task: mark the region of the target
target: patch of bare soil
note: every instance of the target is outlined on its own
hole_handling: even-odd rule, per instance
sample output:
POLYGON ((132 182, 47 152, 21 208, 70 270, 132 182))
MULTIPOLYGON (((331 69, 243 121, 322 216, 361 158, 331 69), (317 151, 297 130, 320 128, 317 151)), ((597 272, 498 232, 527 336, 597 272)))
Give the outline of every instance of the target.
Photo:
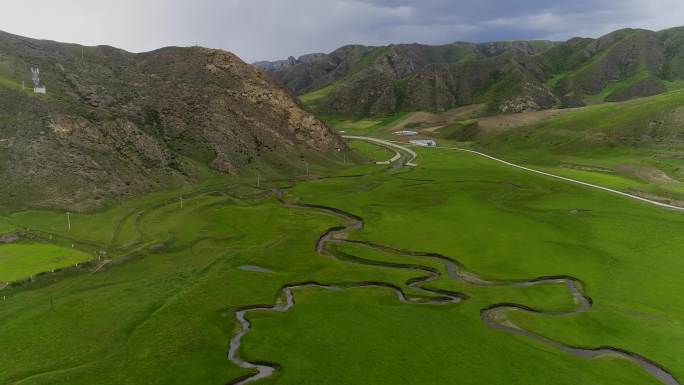
POLYGON ((684 152, 668 151, 670 152, 661 152, 654 155, 657 157, 663 158, 680 159, 684 159, 684 152))
POLYGON ((459 118, 466 118, 475 114, 483 108, 483 104, 475 104, 473 105, 463 106, 441 113, 433 113, 420 111, 413 114, 408 118, 400 122, 396 125, 388 128, 391 132, 409 129, 424 130, 429 132, 433 132, 442 127, 451 124, 459 118))
POLYGON ((629 191, 630 194, 658 202, 668 204, 673 206, 684 207, 684 201, 657 195, 641 191, 631 190, 633 191, 629 191))
POLYGON ((592 166, 582 165, 578 164, 564 163, 559 166, 561 167, 571 169, 586 171, 598 172, 607 173, 614 173, 614 171, 610 169, 592 166))
POLYGON ((573 110, 575 109, 555 109, 551 110, 534 111, 512 114, 489 116, 478 119, 478 122, 480 129, 487 133, 494 133, 509 129, 528 125, 541 122, 545 120, 573 110))
POLYGON ((638 165, 622 164, 616 167, 615 170, 622 173, 629 175, 648 182, 670 182, 674 180, 661 170, 654 167, 642 166, 638 165))
POLYGON ((20 238, 15 234, 7 234, 3 235, 0 235, 0 244, 5 244, 14 242, 18 240, 20 238))

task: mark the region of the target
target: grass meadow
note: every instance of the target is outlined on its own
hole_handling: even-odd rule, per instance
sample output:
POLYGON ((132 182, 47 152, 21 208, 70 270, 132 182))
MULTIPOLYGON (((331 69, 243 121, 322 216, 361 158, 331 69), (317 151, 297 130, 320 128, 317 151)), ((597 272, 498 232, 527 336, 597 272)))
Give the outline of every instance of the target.
MULTIPOLYGON (((46 255, 56 255, 71 241, 74 253, 105 249, 112 262, 97 273, 92 268, 68 269, 1 290, 7 298, 0 303, 0 384, 224 384, 250 372, 227 361, 228 341, 237 328, 234 311, 243 306, 274 303, 285 284, 308 281, 344 285, 368 281, 388 282, 411 292, 405 283, 426 273, 325 257, 314 252, 317 239, 324 230, 345 220, 318 211, 283 207, 268 191, 270 187, 287 183, 266 180, 258 189, 252 180, 216 180, 193 191, 163 192, 120 203, 98 213, 73 215, 71 232, 65 226, 65 213, 45 211, 14 212, 0 222, 53 238, 51 242, 25 240, 1 247, 48 247, 46 255), (247 271, 240 266, 259 266, 265 272, 247 271), (176 197, 185 195, 183 209, 176 197)), ((354 161, 320 179, 304 178, 285 193, 286 200, 334 206, 365 218, 365 226, 350 237, 412 250, 442 253, 460 261, 469 270, 491 279, 525 279, 553 275, 571 275, 583 281, 595 307, 577 316, 555 317, 516 314, 515 322, 558 341, 589 347, 608 345, 631 350, 656 361, 680 378, 684 378, 684 284, 679 277, 684 265, 679 251, 684 245, 684 215, 518 170, 468 154, 439 149, 420 149, 416 168, 388 171, 371 163, 388 155, 386 150, 370 149, 368 144, 353 143, 354 161)), ((261 383, 296 384, 410 384, 451 383, 658 384, 637 365, 609 357, 587 361, 524 338, 489 328, 480 318, 480 310, 495 303, 513 302, 550 310, 570 310, 574 305, 566 288, 553 285, 519 288, 474 286, 449 279, 440 263, 342 243, 339 250, 365 260, 415 264, 437 269, 444 274, 431 287, 462 292, 470 298, 459 304, 411 305, 401 303, 390 289, 360 288, 336 291, 296 289, 296 305, 290 312, 250 314, 253 329, 243 340, 240 354, 248 359, 279 363, 281 370, 261 383)), ((42 265, 30 265, 19 255, 14 262, 24 276, 41 273, 42 265)))

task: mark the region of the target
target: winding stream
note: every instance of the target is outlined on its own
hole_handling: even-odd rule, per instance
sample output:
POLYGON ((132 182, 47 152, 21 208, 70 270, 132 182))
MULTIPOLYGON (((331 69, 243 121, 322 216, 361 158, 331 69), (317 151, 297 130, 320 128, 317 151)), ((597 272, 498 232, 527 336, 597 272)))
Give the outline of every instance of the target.
POLYGON ((489 280, 465 269, 461 263, 450 257, 434 253, 406 250, 371 242, 347 239, 349 233, 364 228, 364 222, 361 217, 336 208, 310 204, 292 204, 285 201, 283 191, 277 189, 272 191, 283 207, 315 211, 340 217, 348 223, 343 226, 333 227, 322 233, 316 244, 316 252, 321 255, 367 265, 424 272, 425 276, 414 278, 406 282, 407 286, 424 293, 426 297, 410 297, 399 287, 388 283, 378 282, 361 282, 349 285, 328 285, 316 282, 294 283, 284 286, 275 304, 271 306, 259 305, 238 309, 235 314, 239 324, 238 329, 229 342, 228 360, 243 368, 255 370, 257 372, 231 381, 228 385, 243 385, 271 376, 280 366, 276 363, 248 361, 240 357, 239 352, 242 338, 252 329, 246 315, 255 312, 288 312, 295 304, 294 290, 313 288, 337 291, 352 288, 382 288, 392 290, 403 303, 414 305, 441 305, 460 302, 468 298, 465 294, 428 288, 423 286, 440 278, 442 274, 439 270, 426 266, 375 261, 353 256, 330 248, 328 244, 360 244, 380 251, 409 256, 428 258, 444 263, 449 278, 477 286, 529 287, 539 285, 561 284, 566 286, 575 303, 575 309, 568 311, 547 311, 513 303, 505 303, 495 304, 481 310, 481 318, 485 324, 492 328, 525 337, 555 349, 586 359, 610 356, 628 360, 640 366, 656 379, 666 385, 682 385, 672 374, 659 364, 636 353, 613 347, 584 348, 565 344, 525 329, 512 322, 506 315, 510 312, 525 312, 557 317, 577 314, 589 311, 592 307, 592 299, 585 293, 583 284, 579 279, 569 276, 559 276, 541 277, 528 280, 489 280))

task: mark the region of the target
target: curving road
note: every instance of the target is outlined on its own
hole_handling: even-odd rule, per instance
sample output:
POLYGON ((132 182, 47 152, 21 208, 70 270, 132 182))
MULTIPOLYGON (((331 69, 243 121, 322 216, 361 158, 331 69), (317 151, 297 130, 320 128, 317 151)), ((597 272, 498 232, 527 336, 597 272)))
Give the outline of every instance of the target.
MULTIPOLYGON (((389 148, 395 151, 397 154, 402 153, 407 154, 409 158, 405 165, 411 167, 418 166, 414 162, 418 155, 417 153, 409 148, 403 146, 396 143, 376 138, 371 137, 359 136, 347 136, 343 136, 344 139, 359 140, 365 141, 385 147, 389 148)), ((386 162, 380 162, 377 164, 388 164, 392 163, 400 158, 396 156, 390 160, 386 162)))
POLYGON ((436 148, 465 152, 470 153, 493 160, 500 163, 516 168, 530 172, 554 178, 592 188, 601 190, 632 199, 669 209, 680 211, 684 211, 684 207, 681 207, 665 203, 652 200, 617 190, 602 186, 574 179, 553 174, 512 163, 486 154, 478 151, 454 147, 447 147, 439 146, 436 148))
MULTIPOLYGON (((538 170, 513 163, 478 151, 456 147, 437 146, 433 148, 457 151, 473 154, 482 157, 501 163, 505 165, 526 171, 576 184, 595 189, 604 191, 631 199, 636 200, 660 207, 678 211, 684 211, 684 207, 677 206, 653 200, 606 187, 554 174, 538 170)), ((397 144, 399 142, 390 142, 379 140, 368 140, 380 144, 386 143, 399 146, 401 148, 408 149, 397 144)), ((350 137, 350 138, 362 140, 375 139, 366 137, 350 137)))

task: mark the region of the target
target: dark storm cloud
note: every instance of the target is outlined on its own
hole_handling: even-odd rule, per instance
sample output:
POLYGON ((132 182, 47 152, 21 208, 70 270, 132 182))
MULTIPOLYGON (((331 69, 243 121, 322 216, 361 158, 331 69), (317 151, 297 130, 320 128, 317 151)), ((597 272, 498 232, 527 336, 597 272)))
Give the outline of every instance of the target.
POLYGON ((684 0, 521 0, 245 0, 125 0, 113 1, 77 0, 66 2, 43 0, 4 0, 0 21, 0 29, 24 35, 90 44, 108 44, 136 51, 150 50, 167 45, 190 45, 196 43, 206 46, 231 50, 247 60, 272 59, 312 52, 328 52, 342 45, 354 43, 373 45, 406 42, 417 42, 437 44, 462 40, 479 42, 483 41, 521 39, 566 39, 573 36, 596 36, 624 27, 659 29, 684 24, 684 0))

